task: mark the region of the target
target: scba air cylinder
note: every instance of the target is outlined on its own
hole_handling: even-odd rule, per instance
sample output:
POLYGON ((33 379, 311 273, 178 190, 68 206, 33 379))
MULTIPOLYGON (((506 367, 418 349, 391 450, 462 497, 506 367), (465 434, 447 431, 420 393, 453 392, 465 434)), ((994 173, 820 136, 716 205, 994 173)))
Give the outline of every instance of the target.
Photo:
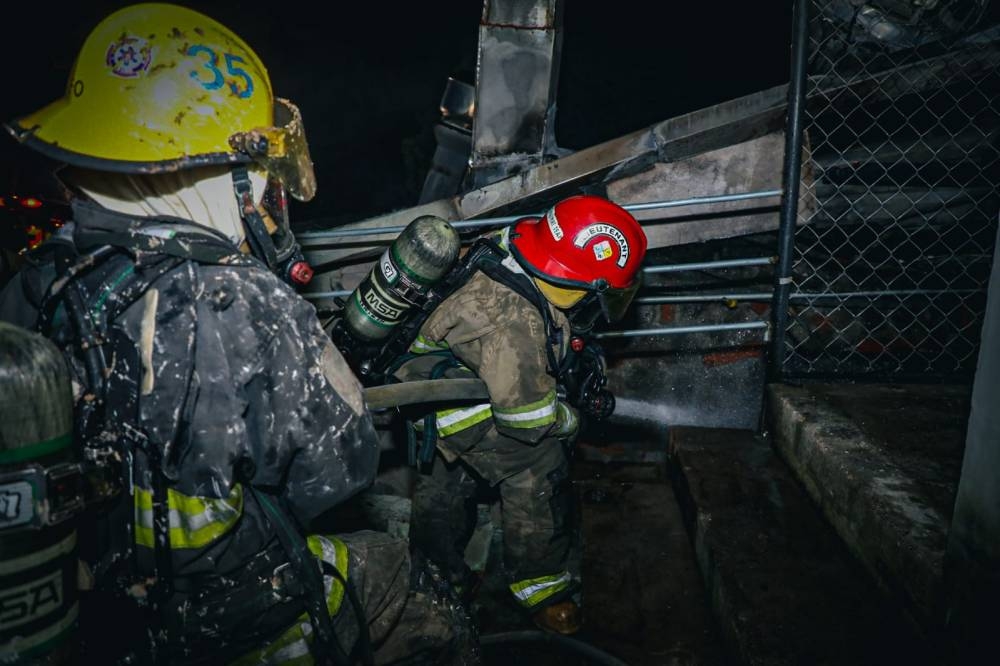
POLYGON ((79 469, 72 462, 73 403, 67 367, 60 351, 44 337, 15 326, 0 322, 0 507, 0 664, 73 664, 74 635, 77 617, 77 545, 75 487, 79 469))
POLYGON ((366 343, 377 343, 388 337, 413 306, 421 302, 433 286, 451 269, 458 257, 461 246, 459 234, 446 220, 433 216, 422 216, 412 221, 383 254, 370 273, 351 295, 345 307, 344 319, 351 336, 366 343))

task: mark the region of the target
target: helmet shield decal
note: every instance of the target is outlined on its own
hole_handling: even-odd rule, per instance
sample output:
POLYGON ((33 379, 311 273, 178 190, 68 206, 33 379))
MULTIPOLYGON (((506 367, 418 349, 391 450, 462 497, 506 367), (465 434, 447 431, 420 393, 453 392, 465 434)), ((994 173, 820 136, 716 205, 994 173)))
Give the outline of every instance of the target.
MULTIPOLYGON (((625 235, 615 226, 605 223, 598 223, 590 225, 578 232, 574 238, 574 245, 579 249, 585 248, 588 242, 598 236, 608 236, 617 244, 619 250, 618 257, 615 263, 620 268, 624 268, 630 255, 630 247, 625 235)), ((599 261, 613 257, 609 243, 595 245, 595 258, 599 261)))
POLYGON ((280 181, 290 195, 301 201, 310 201, 316 194, 316 181, 300 111, 296 106, 287 100, 275 98, 275 126, 255 129, 247 132, 238 132, 230 137, 229 141, 233 149, 250 156, 253 160, 267 170, 270 176, 280 181))

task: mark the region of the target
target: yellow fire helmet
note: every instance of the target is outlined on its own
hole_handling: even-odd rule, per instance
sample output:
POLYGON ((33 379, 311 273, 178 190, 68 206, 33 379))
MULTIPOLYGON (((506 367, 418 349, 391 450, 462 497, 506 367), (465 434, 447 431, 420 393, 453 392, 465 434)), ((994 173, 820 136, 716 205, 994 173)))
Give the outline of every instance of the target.
POLYGON ((306 202, 315 195, 316 183, 299 109, 286 100, 274 97, 266 69, 249 45, 221 24, 197 11, 169 4, 151 3, 128 6, 108 16, 90 33, 77 58, 63 98, 34 113, 9 123, 6 128, 21 142, 58 161, 99 170, 132 173, 159 173, 215 164, 260 164, 296 198, 306 202))

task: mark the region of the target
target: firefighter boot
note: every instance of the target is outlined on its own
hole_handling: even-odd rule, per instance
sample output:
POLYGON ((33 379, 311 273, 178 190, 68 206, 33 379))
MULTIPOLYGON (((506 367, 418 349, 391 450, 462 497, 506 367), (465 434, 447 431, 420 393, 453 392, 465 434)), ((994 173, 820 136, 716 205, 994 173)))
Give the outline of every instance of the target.
POLYGON ((557 603, 548 605, 532 614, 532 620, 538 627, 546 631, 566 635, 576 634, 581 628, 581 615, 579 607, 571 598, 557 603))

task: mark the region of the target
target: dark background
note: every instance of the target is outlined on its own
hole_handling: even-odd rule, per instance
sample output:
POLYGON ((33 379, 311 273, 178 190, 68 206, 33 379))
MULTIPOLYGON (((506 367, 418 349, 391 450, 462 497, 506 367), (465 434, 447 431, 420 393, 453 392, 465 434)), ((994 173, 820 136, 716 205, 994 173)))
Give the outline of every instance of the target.
MULTIPOLYGON (((242 36, 268 67, 275 93, 295 101, 302 109, 320 187, 315 201, 292 209, 298 219, 327 218, 339 224, 415 204, 434 151, 433 126, 439 116, 438 105, 448 75, 473 83, 481 0, 435 0, 420 2, 305 3, 228 1, 182 3, 209 15, 242 36)), ((564 39, 558 96, 557 143, 564 148, 581 149, 673 116, 787 81, 792 2, 684 2, 629 0, 603 1, 565 0, 564 39)), ((63 5, 48 3, 14 3, 4 9, 5 30, 0 46, 4 91, 0 98, 0 121, 31 112, 61 96, 77 51, 91 29, 109 12, 131 3, 98 1, 63 5)), ((48 168, 5 135, 0 138, 0 193, 40 188, 38 175, 48 168)))

